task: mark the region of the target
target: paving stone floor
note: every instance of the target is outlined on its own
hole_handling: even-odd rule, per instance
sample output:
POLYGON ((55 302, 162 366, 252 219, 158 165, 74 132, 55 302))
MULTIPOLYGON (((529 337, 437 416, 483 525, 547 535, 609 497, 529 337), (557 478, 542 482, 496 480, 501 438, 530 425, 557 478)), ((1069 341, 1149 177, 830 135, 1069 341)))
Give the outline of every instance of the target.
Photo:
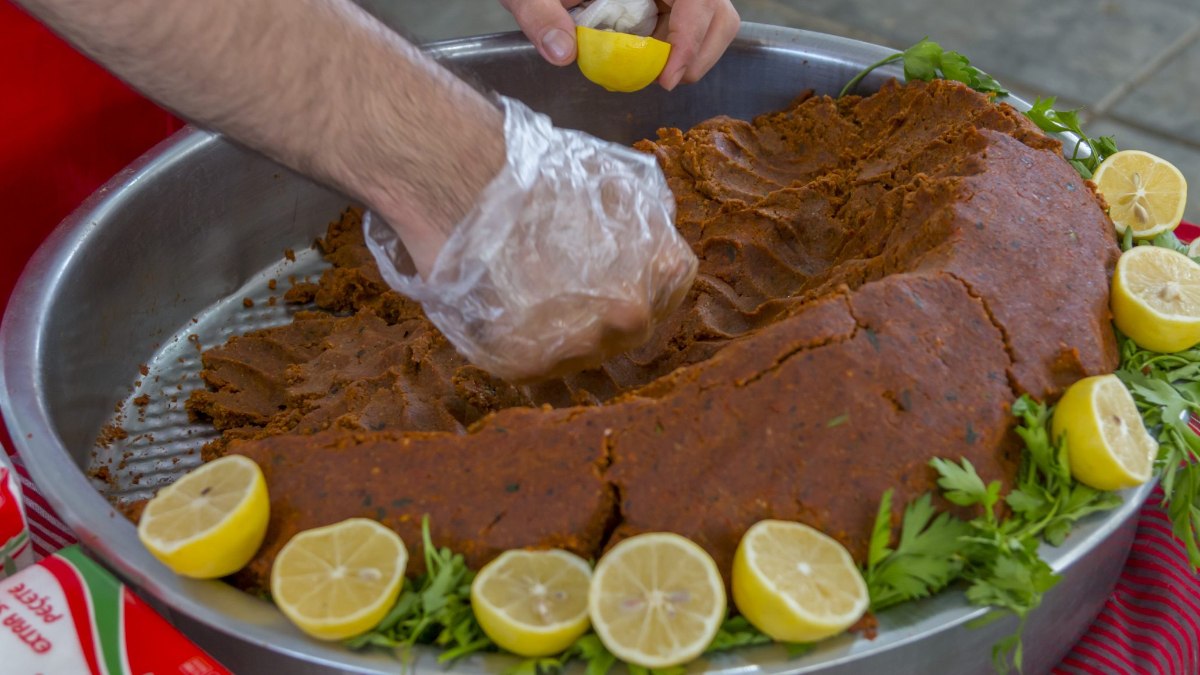
MULTIPOLYGON (((1200 0, 769 0, 734 0, 743 20, 831 33, 903 49, 925 36, 969 56, 973 62, 1023 97, 1056 95, 1061 107, 1081 107, 1089 134, 1113 134, 1122 148, 1140 148, 1162 156, 1178 166, 1192 185, 1186 219, 1200 223, 1200 0)), ((440 0, 436 1, 360 0, 372 11, 420 41, 517 29, 511 17, 496 0, 440 0)))

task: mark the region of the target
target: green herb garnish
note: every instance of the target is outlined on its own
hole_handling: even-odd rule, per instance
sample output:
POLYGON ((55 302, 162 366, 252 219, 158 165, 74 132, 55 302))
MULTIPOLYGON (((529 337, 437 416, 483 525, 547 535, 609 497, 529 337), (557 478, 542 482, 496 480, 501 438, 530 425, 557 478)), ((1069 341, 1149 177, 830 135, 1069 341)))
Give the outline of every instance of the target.
POLYGON ((947 513, 935 514, 930 494, 922 495, 908 504, 903 517, 898 545, 894 550, 889 547, 891 531, 892 490, 888 489, 881 500, 870 545, 865 575, 873 612, 907 601, 926 597, 941 590, 961 575, 964 560, 958 554, 961 539, 971 530, 964 522, 947 513))
POLYGON ((1060 111, 1052 109, 1056 99, 1052 97, 1037 99, 1030 110, 1024 114, 1041 129, 1049 133, 1071 133, 1078 137, 1068 160, 1084 179, 1090 179, 1103 160, 1118 151, 1116 144, 1112 136, 1103 136, 1093 139, 1084 133, 1078 119, 1078 110, 1060 111), (1079 154, 1084 148, 1088 149, 1084 155, 1079 154))
POLYGON ((483 632, 476 620, 470 605, 470 587, 475 575, 466 565, 462 555, 453 553, 447 548, 438 549, 432 544, 428 516, 422 519, 422 533, 425 573, 412 579, 407 579, 396 604, 376 627, 368 632, 345 641, 346 646, 355 649, 371 646, 394 649, 403 657, 414 644, 431 644, 443 649, 438 658, 439 663, 450 662, 473 653, 494 648, 494 644, 483 632))
POLYGON ((1200 412, 1200 347, 1167 355, 1143 349, 1124 336, 1119 336, 1122 366, 1116 373, 1130 390, 1148 429, 1157 437, 1159 448, 1156 466, 1163 492, 1163 503, 1171 519, 1173 534, 1186 545, 1190 566, 1200 571, 1200 448, 1200 438, 1188 425, 1189 416, 1200 412))
MULTIPOLYGON (((1049 428, 1052 409, 1024 396, 1013 405, 1017 432, 1026 445, 1015 488, 1002 500, 1000 481, 984 482, 968 459, 957 462, 936 458, 929 463, 939 474, 938 483, 943 498, 957 506, 978 508, 980 515, 970 520, 935 511, 930 493, 912 500, 906 508, 896 549, 890 548, 892 503, 892 490, 885 491, 877 513, 864 574, 867 581, 873 611, 934 594, 957 580, 967 584, 965 595, 971 604, 1013 612, 1022 622, 1060 578, 1037 554, 1040 540, 1060 545, 1076 520, 1088 514, 1114 508, 1122 502, 1118 494, 1097 491, 1072 479, 1065 444, 1051 440, 1049 428), (999 511, 1002 501, 1012 512, 1002 520, 999 511)), ((992 650, 997 669, 1006 672, 1012 664, 1020 669, 1022 649, 1019 627, 1017 633, 1000 641, 992 650)), ((998 611, 983 618, 985 624, 1001 615, 998 611)))
POLYGON ((1040 536, 1050 544, 1057 546, 1062 544, 1075 521, 1091 513, 1113 509, 1121 504, 1121 497, 1116 493, 1097 490, 1076 481, 1071 476, 1065 438, 1054 444, 1049 434, 1051 409, 1023 395, 1013 406, 1012 412, 1020 420, 1015 430, 1024 442, 1025 447, 1015 489, 1005 498, 1014 515, 1009 525, 1014 535, 1022 538, 1040 536))
MULTIPOLYGON (((935 458, 930 463, 940 473, 939 484, 948 500, 961 506, 979 506, 984 514, 967 522, 972 532, 960 539, 963 547, 960 553, 965 559, 961 578, 969 584, 965 594, 970 603, 1010 611, 1020 619, 1017 633, 993 646, 993 658, 998 671, 1007 673, 1012 664, 1021 669, 1022 649, 1020 636, 1024 621, 1028 614, 1039 606, 1044 593, 1055 585, 1060 579, 1037 553, 1039 538, 1012 532, 1012 526, 1021 520, 1017 515, 1002 523, 996 513, 1001 485, 998 480, 985 484, 966 458, 959 464, 935 458)), ((1000 615, 995 613, 984 622, 1000 615)))
POLYGON ((871 72, 885 65, 898 61, 903 61, 905 80, 919 80, 928 81, 938 78, 961 82, 980 92, 997 94, 1003 96, 1009 93, 999 83, 986 73, 970 65, 969 59, 958 52, 944 50, 940 45, 926 38, 904 51, 893 54, 871 65, 848 82, 838 96, 844 96, 851 91, 871 72))

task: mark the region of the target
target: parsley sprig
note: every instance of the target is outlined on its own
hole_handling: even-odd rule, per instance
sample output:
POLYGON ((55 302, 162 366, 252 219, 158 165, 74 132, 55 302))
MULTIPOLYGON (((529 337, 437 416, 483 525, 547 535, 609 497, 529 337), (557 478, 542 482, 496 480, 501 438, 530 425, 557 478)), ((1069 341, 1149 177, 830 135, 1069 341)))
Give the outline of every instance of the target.
POLYGON ((1122 503, 1119 494, 1097 490, 1074 480, 1071 475, 1065 437, 1056 443, 1051 441, 1049 430, 1051 408, 1040 404, 1025 395, 1014 403, 1012 411, 1020 420, 1015 430, 1024 442, 1025 447, 1015 489, 1006 497, 1006 503, 1016 516, 1008 521, 1013 534, 1021 538, 1041 536, 1045 541, 1055 546, 1061 545, 1075 522, 1086 515, 1115 508, 1122 503))
POLYGON ((1053 108, 1056 101, 1055 97, 1037 98, 1030 110, 1025 113, 1028 118, 1043 131, 1050 133, 1070 133, 1075 135, 1077 139, 1068 160, 1084 179, 1090 179, 1103 160, 1119 150, 1112 136, 1103 136, 1093 139, 1083 132, 1078 117, 1079 110, 1058 111, 1053 108))
POLYGON ((840 92, 839 97, 851 91, 871 72, 885 65, 902 60, 906 80, 920 80, 929 81, 936 78, 952 80, 961 82, 980 92, 991 93, 1003 96, 1009 93, 996 80, 986 73, 970 65, 969 59, 958 52, 944 50, 940 45, 925 38, 902 52, 895 53, 869 66, 848 82, 840 92))
POLYGON ((889 547, 891 532, 892 492, 889 488, 882 497, 874 526, 864 578, 867 582, 872 611, 878 611, 903 602, 928 596, 941 590, 961 575, 964 560, 958 555, 961 540, 970 530, 966 523, 948 513, 935 514, 930 493, 926 493, 908 504, 903 517, 898 544, 895 549, 889 547))
POLYGON ((1156 463, 1163 492, 1163 503, 1171 520, 1174 535, 1185 544, 1191 567, 1200 570, 1200 437, 1189 427, 1188 420, 1192 414, 1200 414, 1200 347, 1167 355, 1143 349, 1124 336, 1119 336, 1122 366, 1117 374, 1130 390, 1148 429, 1158 437, 1159 453, 1156 463))
MULTIPOLYGON (((1039 537, 1014 531, 1013 523, 1022 519, 1015 515, 1003 523, 996 512, 1000 502, 1001 482, 995 481, 985 484, 970 462, 964 458, 960 464, 937 458, 930 462, 940 475, 938 482, 946 499, 960 506, 978 506, 983 514, 967 522, 971 532, 959 540, 963 547, 959 554, 965 558, 961 578, 969 584, 965 595, 971 604, 1010 611, 1021 620, 1017 632, 994 645, 993 656, 998 672, 1008 672, 1013 664, 1020 670, 1022 659, 1021 633, 1025 618, 1039 606, 1044 594, 1061 579, 1038 554, 1039 537)), ((1001 613, 993 612, 984 622, 1000 617, 1001 613)))
POLYGON ((435 645, 443 649, 438 656, 439 663, 447 663, 479 651, 494 649, 494 644, 481 629, 470 606, 470 587, 475 575, 466 565, 462 555, 453 553, 448 549, 433 546, 428 517, 422 520, 422 539, 426 572, 406 581, 396 604, 373 630, 345 641, 348 647, 355 649, 371 646, 393 649, 403 658, 408 657, 408 650, 415 644, 435 645))
MULTIPOLYGON (((873 611, 936 593, 957 580, 965 583, 968 602, 1004 610, 1017 616, 1022 622, 1039 605, 1044 594, 1060 579, 1037 553, 1041 540, 1061 545, 1074 522, 1088 514, 1113 508, 1121 503, 1119 495, 1097 491, 1078 483, 1071 477, 1065 443, 1052 441, 1048 427, 1052 409, 1024 396, 1013 405, 1017 432, 1026 445, 1015 488, 1002 498, 1000 481, 984 482, 969 460, 952 461, 935 457, 929 464, 936 470, 942 497, 956 506, 975 508, 978 515, 969 521, 946 512, 937 515, 929 493, 910 501, 903 516, 897 547, 891 548, 892 491, 883 494, 874 526, 865 572, 873 611), (1010 514, 1002 519, 1001 504, 1007 504, 1010 514)), ((998 642, 992 653, 998 669, 1006 673, 1011 664, 1020 667, 1022 652, 1019 627, 1017 633, 998 642)), ((984 619, 984 623, 1002 615, 996 611, 984 619)))

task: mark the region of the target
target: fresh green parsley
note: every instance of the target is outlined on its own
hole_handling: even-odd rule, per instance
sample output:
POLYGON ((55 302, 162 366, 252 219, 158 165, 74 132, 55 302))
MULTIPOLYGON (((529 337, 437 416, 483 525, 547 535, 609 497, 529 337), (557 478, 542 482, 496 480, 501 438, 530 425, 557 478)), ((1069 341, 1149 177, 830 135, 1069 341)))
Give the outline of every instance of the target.
POLYGON ((998 672, 1008 672, 1011 666, 1021 669, 1022 651, 1020 635, 1026 616, 1039 606, 1044 593, 1058 582, 1059 578, 1038 554, 1039 539, 1033 536, 1014 534, 1010 526, 1018 517, 1014 517, 1002 523, 996 511, 1000 501, 1001 482, 995 481, 985 484, 967 459, 957 463, 935 458, 930 463, 939 473, 938 483, 946 499, 960 506, 980 508, 982 515, 966 522, 970 531, 959 540, 961 547, 958 554, 964 558, 961 579, 967 582, 966 597, 971 604, 1010 611, 1021 620, 1017 633, 993 646, 993 657, 998 672))
MULTIPOLYGON (((885 491, 877 513, 864 572, 873 611, 936 593, 957 580, 965 583, 968 602, 1010 612, 1023 621, 1060 578, 1037 554, 1041 540, 1060 545, 1078 518, 1120 505, 1120 495, 1098 491, 1078 483, 1071 477, 1066 445, 1050 438, 1051 408, 1024 396, 1012 406, 1017 420, 1016 431, 1026 446, 1014 489, 1002 498, 1000 481, 985 482, 967 458, 958 462, 937 458, 931 460, 943 498, 960 507, 975 508, 979 515, 970 520, 935 511, 929 493, 914 499, 906 506, 896 547, 891 549, 892 491, 885 491), (999 509, 1005 503, 1011 513, 1003 519, 999 509)), ((1006 673, 1014 664, 1019 670, 1023 651, 1019 632, 998 642, 992 650, 997 669, 1006 673)), ((984 619, 985 623, 1001 615, 995 612, 984 619)))
POLYGON ((988 74, 970 65, 969 59, 958 52, 945 50, 937 43, 926 38, 905 50, 889 56, 871 65, 848 82, 838 96, 845 95, 851 91, 871 72, 885 65, 902 60, 906 80, 918 80, 929 81, 937 78, 957 81, 966 84, 977 91, 1004 96, 1010 93, 988 74))
POLYGON ((1083 132, 1078 117, 1078 110, 1058 111, 1053 108, 1055 97, 1037 98, 1030 110, 1024 114, 1041 129, 1049 133, 1070 133, 1078 137, 1068 160, 1084 179, 1090 179, 1103 160, 1119 150, 1112 136, 1103 136, 1093 139, 1083 132))
POLYGON ((941 590, 961 575, 964 560, 959 554, 960 540, 971 531, 967 524, 947 513, 936 514, 930 494, 925 494, 908 503, 903 516, 898 544, 895 549, 889 547, 891 532, 892 492, 889 488, 881 500, 874 527, 864 576, 867 583, 872 611, 878 611, 900 603, 929 596, 941 590))
POLYGON ((1116 493, 1097 490, 1074 480, 1071 475, 1065 438, 1053 443, 1050 437, 1051 408, 1041 404, 1027 396, 1023 396, 1013 404, 1012 412, 1019 419, 1015 431, 1025 444, 1016 487, 1004 499, 1015 516, 1007 522, 1013 535, 1022 538, 1039 536, 1054 546, 1062 545, 1075 521, 1091 513, 1113 509, 1121 504, 1121 497, 1116 493))
POLYGON ((1163 492, 1163 503, 1171 519, 1174 535, 1186 545, 1190 566, 1200 571, 1200 450, 1200 438, 1188 425, 1189 416, 1200 413, 1200 347, 1168 355, 1142 349, 1125 336, 1119 336, 1122 366, 1116 373, 1130 390, 1148 429, 1159 441, 1159 451, 1156 466, 1163 492))
POLYGON ((395 650, 400 657, 406 658, 411 647, 416 644, 436 645, 442 649, 438 659, 439 663, 447 663, 479 651, 494 649, 494 644, 483 632, 476 620, 470 605, 470 587, 475 575, 466 565, 462 555, 453 553, 447 548, 437 549, 432 542, 428 518, 422 520, 422 538, 426 572, 418 577, 407 579, 396 604, 373 630, 345 641, 348 647, 355 649, 371 646, 395 650))

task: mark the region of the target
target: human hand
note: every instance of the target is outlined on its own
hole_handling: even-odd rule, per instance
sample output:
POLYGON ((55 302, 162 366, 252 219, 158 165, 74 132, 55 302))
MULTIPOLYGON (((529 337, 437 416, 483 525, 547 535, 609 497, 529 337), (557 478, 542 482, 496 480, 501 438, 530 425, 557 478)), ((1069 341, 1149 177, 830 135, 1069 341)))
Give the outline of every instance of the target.
MULTIPOLYGON (((658 82, 665 89, 672 90, 679 84, 696 82, 712 68, 736 35, 740 24, 740 18, 731 0, 656 0, 659 16, 653 36, 672 44, 672 50, 658 82)), ((582 0, 499 0, 513 15, 522 30, 546 60, 556 65, 567 65, 574 61, 576 55, 575 26, 567 10, 582 4, 582 0)))
POLYGON ((694 278, 698 261, 673 226, 674 199, 654 158, 576 131, 553 128, 548 118, 511 99, 503 98, 506 163, 494 180, 484 189, 472 211, 457 225, 431 265, 416 265, 431 270, 424 279, 412 273, 412 261, 392 228, 370 213, 364 223, 367 242, 388 284, 422 304, 428 317, 469 361, 505 379, 520 382, 578 371, 639 345, 648 338, 654 324, 678 306, 694 278))

